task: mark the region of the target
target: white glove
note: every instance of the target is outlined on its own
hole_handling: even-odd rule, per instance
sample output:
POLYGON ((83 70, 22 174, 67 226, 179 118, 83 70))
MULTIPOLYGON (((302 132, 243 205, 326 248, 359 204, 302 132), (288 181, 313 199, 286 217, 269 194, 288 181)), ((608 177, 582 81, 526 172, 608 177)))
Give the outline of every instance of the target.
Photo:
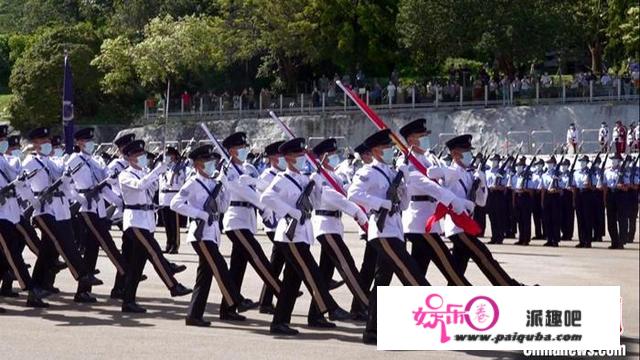
POLYGON ((383 200, 382 199, 379 210, 382 210, 384 207, 384 209, 391 210, 392 206, 392 202, 389 200, 385 200, 387 199, 383 200))
POLYGON ((362 209, 358 208, 356 212, 353 217, 360 226, 365 226, 363 225, 367 224, 368 220, 366 215, 362 209))
POLYGON ((291 209, 288 213, 289 216, 299 221, 300 220, 302 216, 302 212, 300 210, 296 209, 291 209))
POLYGON ((451 205, 454 212, 458 214, 465 213, 466 209, 465 203, 467 200, 457 197, 451 201, 451 205))

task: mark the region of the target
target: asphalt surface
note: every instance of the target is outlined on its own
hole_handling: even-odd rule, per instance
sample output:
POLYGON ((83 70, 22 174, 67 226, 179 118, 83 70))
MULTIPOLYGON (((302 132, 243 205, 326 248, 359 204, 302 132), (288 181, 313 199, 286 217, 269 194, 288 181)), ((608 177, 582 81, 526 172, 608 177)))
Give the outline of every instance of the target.
MULTIPOLYGON (((495 359, 524 358, 521 352, 454 351, 450 352, 383 352, 361 343, 362 323, 339 322, 337 328, 328 330, 306 328, 306 316, 310 300, 309 292, 303 288, 304 295, 297 300, 291 324, 302 333, 294 338, 275 337, 268 333, 271 315, 263 315, 256 310, 246 311, 247 321, 239 323, 221 322, 217 316, 221 295, 214 281, 205 318, 213 322, 209 329, 184 326, 184 318, 190 297, 172 298, 150 264, 144 269, 150 280, 141 283, 138 291, 139 301, 150 312, 140 315, 121 314, 119 301, 109 299, 108 295, 113 283, 115 270, 102 251, 98 261, 99 276, 106 284, 93 289, 99 303, 93 304, 77 304, 72 301, 76 285, 67 269, 58 275, 56 285, 62 292, 47 299, 52 307, 42 310, 25 308, 26 293, 17 298, 0 298, 0 306, 8 311, 0 316, 0 359, 114 359, 125 358, 148 359, 333 359, 450 359, 483 358, 495 359)), ((621 340, 627 346, 627 358, 638 358, 639 328, 639 249, 637 241, 622 250, 607 250, 609 242, 595 243, 593 249, 575 249, 577 241, 563 242, 559 248, 542 247, 542 240, 535 240, 527 247, 510 245, 517 240, 507 239, 505 245, 489 245, 494 256, 513 277, 526 284, 555 285, 619 285, 624 302, 623 309, 624 334, 621 340)), ((186 270, 176 278, 190 288, 194 284, 198 258, 183 234, 180 254, 167 256, 171 261, 188 266, 186 270)), ((359 241, 353 220, 345 220, 347 231, 345 238, 359 267, 362 258, 365 242, 359 241)), ((243 296, 258 301, 261 288, 260 279, 249 265, 242 289, 243 296)), ((466 274, 473 285, 489 285, 488 281, 474 264, 470 264, 466 274)), ((348 310, 352 297, 345 285, 332 292, 339 304, 348 310)), ((445 280, 433 264, 426 277, 433 285, 446 285, 445 280)), ((230 242, 225 236, 220 250, 227 260, 231 250, 230 242)), ((272 245, 263 234, 258 239, 268 255, 272 245)), ((163 229, 159 227, 156 237, 163 248, 165 240, 163 229)), ((34 264, 34 256, 26 249, 25 256, 28 263, 34 264)), ((120 231, 113 231, 116 244, 120 245, 120 231)), ((318 260, 320 247, 316 243, 312 250, 318 260)))

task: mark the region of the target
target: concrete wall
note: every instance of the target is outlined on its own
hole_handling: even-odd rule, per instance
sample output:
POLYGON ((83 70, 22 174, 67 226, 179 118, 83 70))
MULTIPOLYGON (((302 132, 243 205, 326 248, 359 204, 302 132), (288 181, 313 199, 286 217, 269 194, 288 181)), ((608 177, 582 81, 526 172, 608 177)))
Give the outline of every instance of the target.
MULTIPOLYGON (((473 133, 475 145, 487 144, 491 147, 495 146, 504 147, 509 139, 509 144, 518 143, 522 140, 529 141, 516 134, 507 139, 507 134, 511 131, 519 131, 546 130, 552 132, 530 140, 534 143, 545 141, 550 143, 543 150, 551 152, 552 144, 564 141, 568 124, 574 121, 579 129, 598 129, 602 121, 608 122, 611 128, 616 120, 621 120, 626 124, 638 121, 640 114, 640 106, 636 104, 572 104, 568 105, 546 105, 464 110, 423 110, 383 113, 382 118, 396 130, 413 119, 424 116, 428 121, 428 127, 433 131, 432 144, 436 143, 442 133, 441 140, 446 140, 448 133, 473 133)), ((287 116, 281 118, 298 136, 313 137, 345 136, 345 145, 354 147, 377 129, 359 112, 352 111, 343 114, 287 116)), ((270 118, 248 119, 220 120, 208 122, 210 130, 220 139, 235 131, 246 131, 250 139, 256 139, 257 146, 286 137, 270 118)), ((196 117, 172 118, 167 129, 167 139, 204 139, 206 136, 198 126, 199 121, 196 117)), ((163 136, 162 124, 156 124, 134 129, 139 136, 147 140, 161 140, 163 136)), ((595 134, 585 134, 585 141, 595 141, 595 134)), ((105 142, 113 139, 100 139, 105 142)))

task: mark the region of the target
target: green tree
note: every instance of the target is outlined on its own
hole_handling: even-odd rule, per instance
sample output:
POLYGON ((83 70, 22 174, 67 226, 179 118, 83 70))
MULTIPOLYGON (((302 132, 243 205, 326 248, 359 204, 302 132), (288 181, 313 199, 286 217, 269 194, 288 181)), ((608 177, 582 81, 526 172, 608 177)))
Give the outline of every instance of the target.
POLYGON ((14 64, 10 79, 10 86, 14 95, 10 104, 9 109, 12 124, 17 128, 23 130, 36 126, 60 124, 61 98, 62 90, 64 49, 68 50, 74 77, 75 108, 77 117, 82 118, 94 116, 98 112, 100 95, 99 86, 100 73, 89 64, 98 52, 100 41, 91 25, 87 24, 80 24, 70 27, 59 27, 43 30, 37 35, 33 43, 14 64))

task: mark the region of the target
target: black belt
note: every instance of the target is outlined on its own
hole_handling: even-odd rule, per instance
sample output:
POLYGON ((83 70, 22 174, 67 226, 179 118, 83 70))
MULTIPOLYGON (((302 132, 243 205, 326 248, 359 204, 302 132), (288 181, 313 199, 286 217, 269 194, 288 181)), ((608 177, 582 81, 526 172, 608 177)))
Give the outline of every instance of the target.
POLYGON ((77 190, 78 193, 83 194, 88 193, 94 189, 89 188, 87 189, 81 189, 77 190))
POLYGON ((146 204, 133 204, 131 205, 124 205, 124 209, 134 210, 153 211, 155 210, 155 206, 154 205, 146 204))
POLYGON ((230 204, 230 206, 238 207, 242 207, 253 208, 253 206, 252 204, 248 202, 238 201, 231 201, 230 204))
POLYGON ((164 193, 178 193, 179 191, 179 190, 163 189, 159 192, 164 193))
POLYGON ((414 195, 416 196, 411 196, 411 201, 418 202, 436 202, 436 199, 428 195, 414 195))
MULTIPOLYGON (((64 192, 60 191, 56 191, 52 193, 53 198, 54 197, 61 197, 61 198, 65 196, 64 192)), ((43 192, 34 192, 35 197, 36 196, 40 196, 43 192)))
POLYGON ((337 211, 323 210, 315 210, 315 215, 323 216, 327 216, 332 217, 341 218, 342 214, 341 211, 335 210, 337 211))

